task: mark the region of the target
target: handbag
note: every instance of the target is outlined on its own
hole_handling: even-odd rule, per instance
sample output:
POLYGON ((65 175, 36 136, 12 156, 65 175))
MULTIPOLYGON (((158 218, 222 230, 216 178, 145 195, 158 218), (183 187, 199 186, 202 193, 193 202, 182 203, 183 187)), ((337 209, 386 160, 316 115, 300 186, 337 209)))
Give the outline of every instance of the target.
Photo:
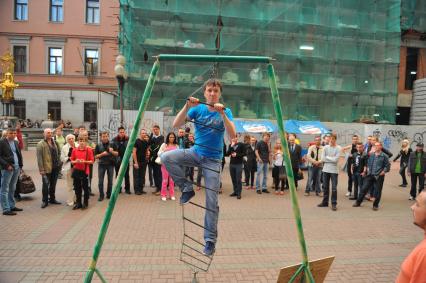
POLYGON ((28 194, 34 192, 36 189, 35 185, 31 177, 22 171, 18 178, 17 187, 17 189, 18 193, 23 194, 28 194))

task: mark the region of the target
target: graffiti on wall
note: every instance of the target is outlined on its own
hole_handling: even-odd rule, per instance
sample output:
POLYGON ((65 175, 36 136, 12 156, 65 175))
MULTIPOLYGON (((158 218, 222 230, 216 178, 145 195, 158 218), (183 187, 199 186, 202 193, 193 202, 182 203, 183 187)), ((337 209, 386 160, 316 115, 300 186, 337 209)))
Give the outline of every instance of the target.
MULTIPOLYGON (((98 115, 98 128, 102 131, 108 131, 111 137, 117 136, 118 132, 118 128, 121 125, 120 120, 121 115, 119 110, 111 109, 100 109, 98 115)), ((163 129, 163 112, 146 111, 141 121, 140 125, 140 129, 146 129, 149 133, 154 125, 157 124, 163 129)), ((123 115, 123 126, 127 134, 129 135, 133 129, 137 115, 137 111, 129 110, 124 110, 123 115)))

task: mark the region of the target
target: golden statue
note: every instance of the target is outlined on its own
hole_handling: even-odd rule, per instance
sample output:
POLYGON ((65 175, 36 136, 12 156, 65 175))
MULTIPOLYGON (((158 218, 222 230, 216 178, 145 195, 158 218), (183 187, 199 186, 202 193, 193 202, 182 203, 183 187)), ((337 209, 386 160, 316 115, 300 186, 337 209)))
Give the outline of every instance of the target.
POLYGON ((1 57, 0 57, 2 68, 4 72, 4 74, 0 84, 0 86, 2 90, 2 97, 1 97, 3 102, 11 102, 14 98, 14 89, 20 86, 14 82, 13 69, 14 71, 14 59, 12 55, 8 52, 7 52, 1 57))

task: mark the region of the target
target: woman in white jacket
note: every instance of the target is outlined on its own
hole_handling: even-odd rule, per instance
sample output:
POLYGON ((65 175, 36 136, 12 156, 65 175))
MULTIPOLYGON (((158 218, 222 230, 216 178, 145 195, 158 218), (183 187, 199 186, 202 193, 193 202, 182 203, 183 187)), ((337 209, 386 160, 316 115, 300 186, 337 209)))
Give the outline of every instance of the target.
POLYGON ((72 134, 70 134, 66 136, 66 144, 62 147, 61 152, 61 156, 60 158, 63 163, 62 171, 64 171, 66 178, 67 190, 68 194, 67 203, 68 206, 73 206, 75 202, 75 193, 73 189, 73 180, 71 176, 72 172, 71 167, 72 169, 72 165, 70 161, 70 158, 72 151, 76 146, 75 141, 75 136, 72 134))

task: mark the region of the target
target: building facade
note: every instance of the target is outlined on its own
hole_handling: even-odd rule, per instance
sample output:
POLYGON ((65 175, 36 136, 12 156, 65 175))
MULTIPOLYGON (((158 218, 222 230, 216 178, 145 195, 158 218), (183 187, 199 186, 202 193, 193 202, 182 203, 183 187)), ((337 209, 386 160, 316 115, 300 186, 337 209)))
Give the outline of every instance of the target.
POLYGON ((396 121, 400 124, 408 124, 410 119, 410 115, 415 107, 413 100, 413 85, 415 80, 421 79, 426 77, 426 1, 402 0, 401 31, 402 29, 401 38, 400 64, 398 86, 398 109, 396 121))
POLYGON ((118 54, 117 43, 119 2, 112 0, 88 0, 80 1, 58 0, 9 0, 1 2, 0 17, 0 55, 8 51, 15 57, 15 81, 21 85, 15 92, 15 115, 22 119, 28 119, 41 121, 47 119, 49 113, 52 120, 69 120, 74 125, 96 121, 98 107, 112 108, 117 85, 113 70, 115 62, 115 58, 118 54))
MULTIPOLYGON (((397 87, 401 40, 400 20, 401 16, 401 0, 368 1, 346 0, 316 1, 312 0, 206 1, 165 1, 123 0, 121 7, 121 18, 120 49, 128 60, 129 81, 125 96, 125 106, 131 107, 140 101, 140 94, 146 83, 153 61, 153 56, 161 53, 243 55, 260 55, 273 57, 284 116, 288 119, 346 122, 372 120, 394 123, 397 109, 398 92, 397 87)), ((221 63, 217 65, 188 62, 162 62, 156 85, 148 108, 174 114, 180 109, 188 95, 203 96, 199 89, 205 79, 214 76, 224 81, 223 102, 231 107, 236 117, 275 119, 265 66, 254 64, 221 63)))

